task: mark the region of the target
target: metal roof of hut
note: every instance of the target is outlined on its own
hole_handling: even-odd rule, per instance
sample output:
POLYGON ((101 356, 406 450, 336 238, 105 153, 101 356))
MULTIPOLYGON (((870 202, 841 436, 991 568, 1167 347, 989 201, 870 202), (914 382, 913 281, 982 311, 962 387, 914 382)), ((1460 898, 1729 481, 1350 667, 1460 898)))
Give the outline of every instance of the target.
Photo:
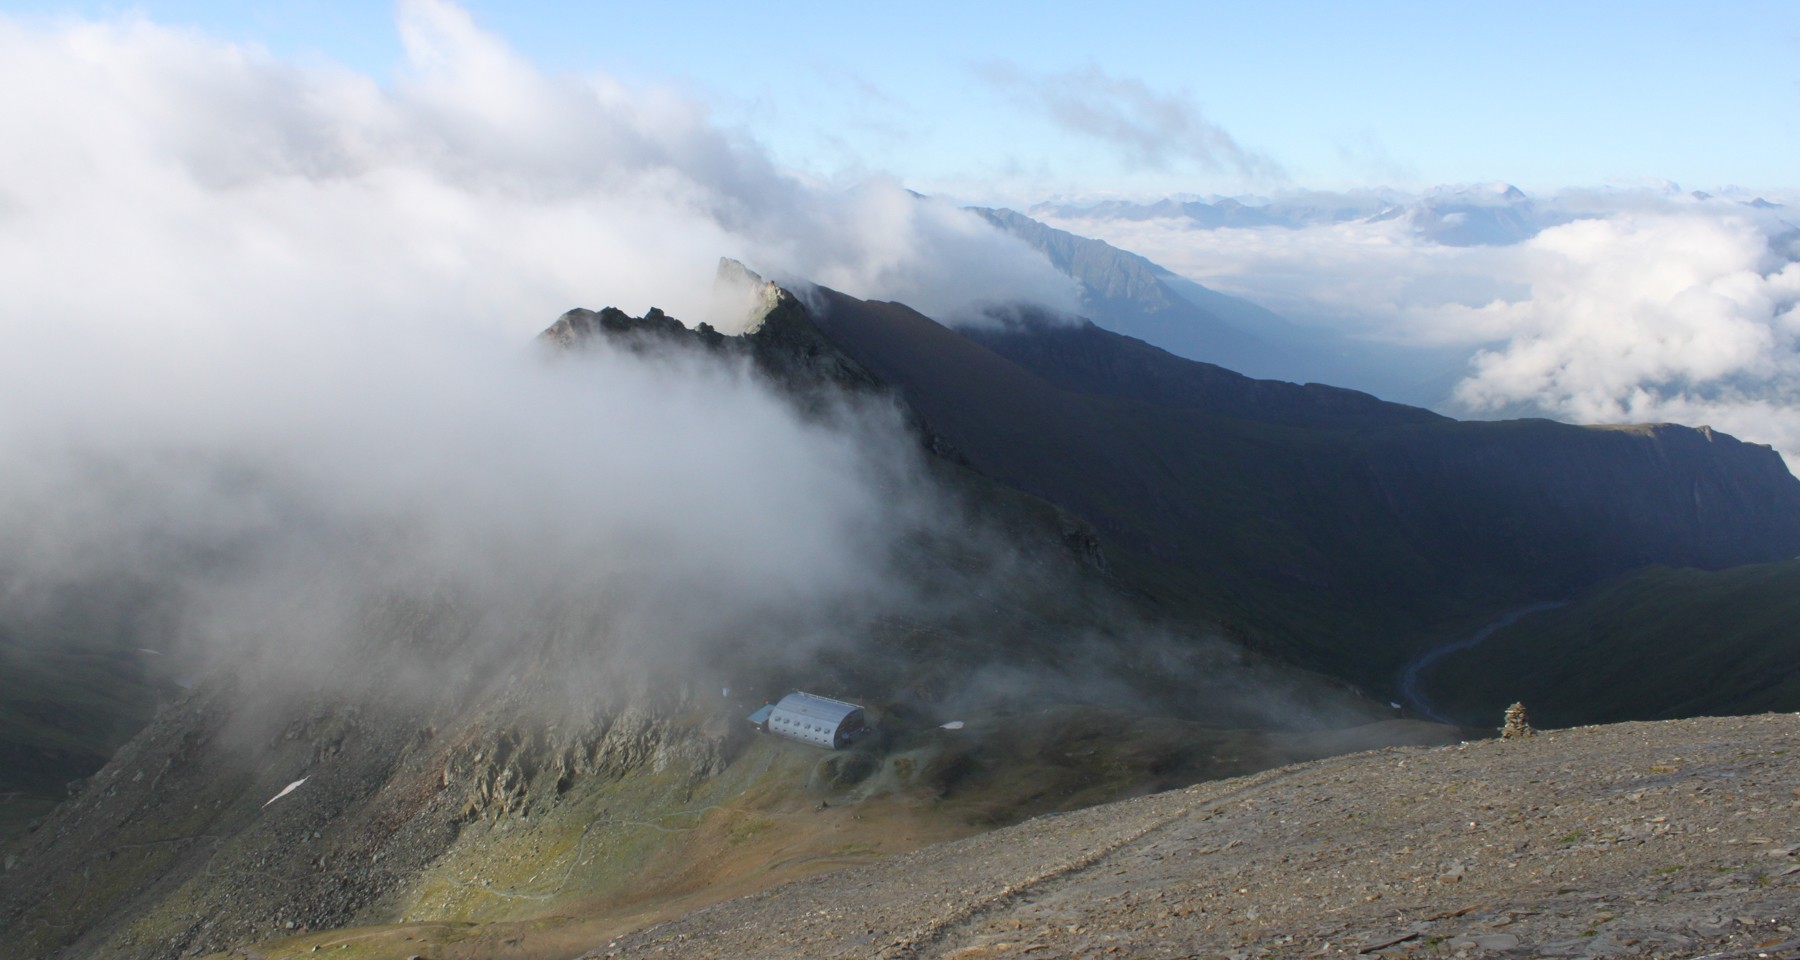
POLYGON ((785 696, 770 709, 765 724, 767 731, 797 740, 834 749, 847 745, 866 730, 864 709, 859 705, 804 692, 794 692, 785 696))

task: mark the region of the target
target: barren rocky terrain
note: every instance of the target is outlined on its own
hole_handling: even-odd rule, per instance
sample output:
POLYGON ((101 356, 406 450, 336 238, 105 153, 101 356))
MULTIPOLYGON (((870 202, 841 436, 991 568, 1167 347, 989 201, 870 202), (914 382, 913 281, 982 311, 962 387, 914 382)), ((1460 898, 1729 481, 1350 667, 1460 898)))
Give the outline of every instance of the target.
POLYGON ((589 958, 684 957, 953 958, 1048 957, 1681 957, 1800 957, 1795 921, 1800 899, 1800 714, 1581 728, 1442 748, 1395 748, 1313 762, 1054 816, 725 902, 609 942, 589 958))

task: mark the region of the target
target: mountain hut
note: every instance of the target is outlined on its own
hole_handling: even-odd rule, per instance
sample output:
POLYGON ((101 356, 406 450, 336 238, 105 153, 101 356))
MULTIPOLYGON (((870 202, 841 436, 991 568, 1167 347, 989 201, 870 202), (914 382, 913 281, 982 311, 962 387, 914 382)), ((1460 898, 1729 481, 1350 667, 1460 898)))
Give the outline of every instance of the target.
POLYGON ((851 743, 867 730, 863 708, 855 704, 802 692, 795 692, 787 695, 771 707, 765 707, 766 715, 759 709, 758 714, 766 717, 760 724, 766 731, 803 742, 832 749, 839 749, 851 743))

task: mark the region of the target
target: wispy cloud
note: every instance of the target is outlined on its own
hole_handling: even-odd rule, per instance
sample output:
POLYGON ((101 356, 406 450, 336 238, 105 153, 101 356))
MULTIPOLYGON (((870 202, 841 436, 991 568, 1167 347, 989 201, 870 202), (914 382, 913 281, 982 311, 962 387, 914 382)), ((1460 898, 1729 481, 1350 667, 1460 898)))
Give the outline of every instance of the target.
POLYGON ((977 75, 1021 104, 1041 112, 1064 131, 1100 142, 1118 151, 1128 163, 1159 172, 1187 168, 1238 175, 1249 181, 1268 183, 1285 181, 1286 173, 1276 161, 1238 143, 1227 131, 1207 118, 1188 92, 1159 93, 1138 79, 1113 75, 1094 66, 1047 74, 1031 74, 1009 62, 990 62, 977 66, 977 75))
POLYGON ((1418 180, 1418 171, 1410 164, 1394 156, 1372 129, 1364 128, 1355 132, 1333 138, 1333 146, 1341 162, 1349 169, 1371 181, 1397 186, 1413 183, 1418 180))

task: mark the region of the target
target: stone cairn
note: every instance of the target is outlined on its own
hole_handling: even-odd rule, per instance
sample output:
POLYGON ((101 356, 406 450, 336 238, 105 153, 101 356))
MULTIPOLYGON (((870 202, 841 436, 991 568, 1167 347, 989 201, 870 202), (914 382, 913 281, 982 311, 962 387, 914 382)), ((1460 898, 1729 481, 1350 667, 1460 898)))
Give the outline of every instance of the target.
POLYGON ((1520 740, 1534 736, 1536 732, 1529 723, 1524 705, 1520 702, 1516 702, 1506 709, 1501 735, 1502 740, 1520 740))

